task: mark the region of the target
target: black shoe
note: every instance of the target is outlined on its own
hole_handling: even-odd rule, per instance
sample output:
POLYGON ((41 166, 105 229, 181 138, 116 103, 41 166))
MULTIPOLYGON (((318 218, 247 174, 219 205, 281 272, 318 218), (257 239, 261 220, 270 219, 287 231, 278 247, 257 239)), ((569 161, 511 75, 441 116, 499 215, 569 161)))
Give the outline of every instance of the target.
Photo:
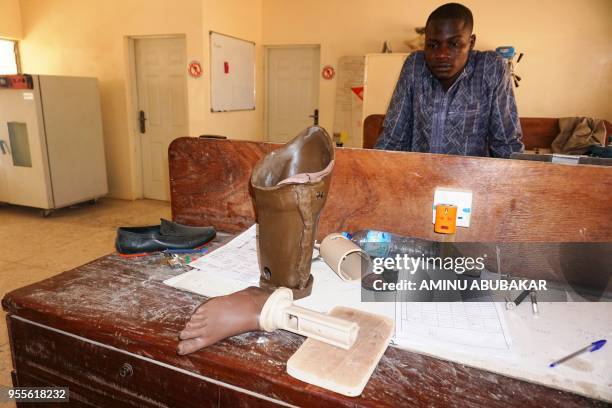
POLYGON ((175 236, 200 236, 207 233, 210 233, 210 231, 215 231, 213 227, 198 227, 185 225, 181 224, 161 218, 159 227, 162 235, 175 236))
POLYGON ((120 254, 133 256, 146 254, 171 249, 194 249, 202 246, 213 239, 217 233, 213 227, 195 227, 178 224, 164 219, 161 219, 161 225, 136 227, 118 227, 115 245, 117 250, 120 254))

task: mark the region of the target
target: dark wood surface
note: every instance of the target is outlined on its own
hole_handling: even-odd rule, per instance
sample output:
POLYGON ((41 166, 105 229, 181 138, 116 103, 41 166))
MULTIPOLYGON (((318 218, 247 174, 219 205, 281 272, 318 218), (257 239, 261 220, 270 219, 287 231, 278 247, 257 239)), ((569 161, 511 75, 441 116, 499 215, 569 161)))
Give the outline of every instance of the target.
POLYGON ((532 150, 536 148, 550 148, 553 141, 560 132, 558 118, 520 118, 520 122, 523 135, 522 139, 526 150, 532 150))
POLYGON ((299 381, 286 374, 286 362, 302 343, 302 338, 287 332, 266 333, 256 332, 235 337, 188 356, 176 355, 177 336, 190 314, 205 298, 163 285, 162 280, 181 272, 164 265, 160 254, 131 260, 109 255, 73 270, 7 294, 3 300, 3 307, 8 312, 9 330, 14 355, 17 381, 20 386, 70 386, 74 406, 172 406, 176 407, 215 406, 269 406, 269 401, 188 375, 193 373, 298 406, 395 407, 430 406, 497 407, 517 406, 530 407, 553 406, 573 407, 606 406, 602 402, 461 365, 393 348, 387 350, 361 396, 357 398, 345 397, 299 381), (22 318, 87 339, 86 341, 21 320, 22 318), (131 365, 131 375, 120 375, 125 364, 131 365), (152 362, 160 362, 184 371, 172 370, 152 362), (125 351, 150 359, 145 361, 120 351, 125 351))
POLYGON ((383 124, 385 115, 379 114, 373 114, 365 118, 363 126, 363 141, 362 146, 365 148, 370 149, 374 147, 383 130, 383 124))
MULTIPOLYGON (((612 168, 585 165, 571 166, 526 161, 356 149, 338 148, 329 196, 320 220, 318 232, 319 240, 331 232, 374 229, 434 240, 443 240, 444 236, 434 233, 431 218, 434 191, 436 187, 454 187, 474 191, 471 227, 459 228, 453 239, 457 241, 498 242, 612 242, 612 224, 608 222, 612 209, 612 168)), ((234 233, 255 223, 254 211, 248 187, 251 170, 254 164, 275 146, 268 143, 182 138, 172 142, 169 152, 172 211, 175 221, 192 225, 211 225, 234 233)))
MULTIPOLYGON (((530 118, 522 117, 520 120, 523 135, 522 139, 526 150, 532 150, 536 148, 549 148, 559 132, 559 124, 557 118, 530 118)), ((363 148, 373 148, 383 129, 384 114, 374 114, 365 118, 363 128, 363 148)), ((606 120, 605 123, 608 135, 612 133, 612 124, 606 120)))

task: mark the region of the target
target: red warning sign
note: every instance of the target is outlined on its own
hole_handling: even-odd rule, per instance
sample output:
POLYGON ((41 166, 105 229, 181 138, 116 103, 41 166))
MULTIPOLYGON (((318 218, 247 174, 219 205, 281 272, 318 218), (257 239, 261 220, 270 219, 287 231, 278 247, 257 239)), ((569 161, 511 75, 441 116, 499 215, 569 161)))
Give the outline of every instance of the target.
POLYGON ((190 76, 197 78, 201 76, 202 74, 202 68, 199 62, 197 61, 193 61, 189 63, 188 71, 190 76))
POLYGON ((322 72, 321 74, 324 79, 329 80, 334 78, 335 74, 335 70, 331 65, 327 65, 323 67, 322 72))

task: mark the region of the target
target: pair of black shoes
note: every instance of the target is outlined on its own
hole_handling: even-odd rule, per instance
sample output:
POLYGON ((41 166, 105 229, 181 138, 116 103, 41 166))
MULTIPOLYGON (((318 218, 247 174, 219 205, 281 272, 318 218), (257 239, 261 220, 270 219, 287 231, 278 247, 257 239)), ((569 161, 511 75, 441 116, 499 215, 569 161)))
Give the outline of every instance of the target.
POLYGON ((129 256, 144 255, 149 253, 167 250, 184 250, 195 249, 202 246, 213 239, 217 233, 213 227, 198 227, 188 226, 162 219, 160 225, 136 227, 118 227, 115 245, 119 254, 129 256))

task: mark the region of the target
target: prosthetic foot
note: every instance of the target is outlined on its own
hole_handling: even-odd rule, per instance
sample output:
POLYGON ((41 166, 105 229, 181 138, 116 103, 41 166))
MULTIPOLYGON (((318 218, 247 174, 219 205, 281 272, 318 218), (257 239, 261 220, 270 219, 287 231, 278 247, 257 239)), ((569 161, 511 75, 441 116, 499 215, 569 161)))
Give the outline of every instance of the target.
POLYGON ((355 342, 359 329, 357 323, 309 310, 293 305, 293 296, 292 291, 286 288, 280 288, 272 293, 268 290, 254 287, 250 287, 241 291, 225 296, 213 298, 203 304, 195 311, 179 336, 178 354, 188 354, 213 344, 222 339, 250 331, 263 330, 270 332, 279 329, 283 329, 345 349, 349 349, 355 342))
POLYGON ((250 287, 243 290, 224 296, 212 298, 199 306, 193 314, 183 330, 179 335, 180 340, 177 351, 181 355, 188 354, 213 344, 223 339, 236 335, 260 329, 259 318, 262 309, 272 292, 267 290, 255 287, 250 287))
POLYGON ((251 185, 258 225, 258 249, 260 272, 260 286, 270 288, 286 287, 293 291, 294 298, 298 299, 307 296, 311 293, 313 280, 310 274, 311 259, 319 216, 327 197, 334 161, 334 146, 331 137, 321 128, 314 126, 305 130, 284 146, 268 154, 255 165, 251 178, 251 185))

